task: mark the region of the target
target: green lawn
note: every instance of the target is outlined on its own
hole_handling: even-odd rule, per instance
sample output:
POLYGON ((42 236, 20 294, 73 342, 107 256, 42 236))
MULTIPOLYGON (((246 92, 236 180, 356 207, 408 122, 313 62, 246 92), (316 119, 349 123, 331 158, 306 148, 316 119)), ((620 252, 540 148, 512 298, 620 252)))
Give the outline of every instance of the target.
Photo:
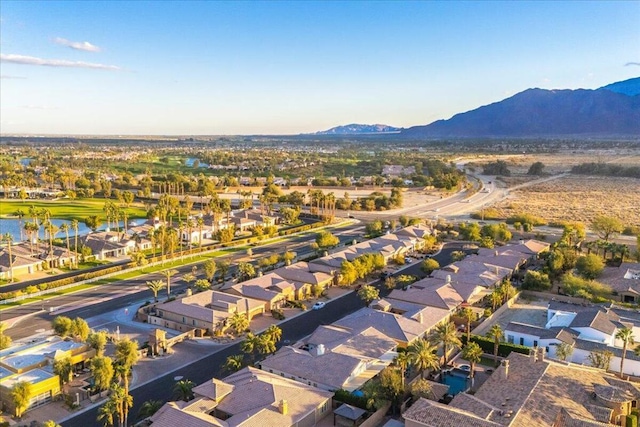
MULTIPOLYGON (((96 215, 104 220, 104 215, 103 208, 105 201, 104 199, 87 199, 71 200, 67 199, 57 200, 28 200, 2 199, 0 202, 0 216, 11 216, 18 210, 24 211, 26 215, 24 219, 28 220, 28 212, 30 207, 34 206, 39 209, 49 209, 53 218, 70 220, 75 219, 82 221, 89 216, 96 215)), ((129 219, 140 218, 146 217, 146 213, 144 209, 138 206, 132 206, 126 209, 129 215, 129 219)))

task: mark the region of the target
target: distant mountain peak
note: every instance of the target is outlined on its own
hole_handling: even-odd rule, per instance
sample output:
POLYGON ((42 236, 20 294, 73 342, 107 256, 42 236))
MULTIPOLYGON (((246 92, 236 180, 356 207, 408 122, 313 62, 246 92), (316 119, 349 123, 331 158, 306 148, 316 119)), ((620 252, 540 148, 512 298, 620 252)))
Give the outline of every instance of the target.
POLYGON ((589 136, 640 136, 640 77, 611 84, 595 90, 581 89, 528 89, 503 100, 455 115, 447 120, 439 120, 425 126, 416 126, 402 130, 401 136, 415 138, 433 138, 524 137, 589 136))
POLYGON ((400 128, 382 124, 349 124, 347 125, 339 126, 323 131, 316 132, 315 135, 347 135, 393 133, 398 133, 403 129, 400 128))

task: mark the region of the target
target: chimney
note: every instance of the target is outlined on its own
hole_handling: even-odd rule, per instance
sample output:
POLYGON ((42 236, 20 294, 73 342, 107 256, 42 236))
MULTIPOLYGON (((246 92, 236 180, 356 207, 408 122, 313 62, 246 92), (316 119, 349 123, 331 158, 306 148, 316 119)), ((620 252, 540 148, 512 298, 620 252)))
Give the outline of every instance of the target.
POLYGON ((451 283, 451 275, 447 275, 446 278, 446 283, 451 283))
POLYGON ((421 325, 423 322, 423 315, 421 311, 418 315, 418 321, 421 325))
POLYGON ((280 400, 279 405, 279 410, 282 415, 287 415, 288 413, 288 404, 287 400, 280 400))
POLYGON ((316 355, 318 356, 320 356, 324 355, 325 351, 325 347, 324 344, 318 344, 316 348, 316 355))
POLYGON ((494 252, 494 256, 496 257, 500 255, 499 254, 497 250, 494 252))
POLYGON ((539 347, 538 351, 539 351, 538 357, 538 361, 544 361, 545 359, 546 352, 546 348, 544 347, 539 347))
POLYGON ((537 361, 537 357, 538 347, 533 347, 530 351, 529 356, 531 363, 535 363, 537 361))
POLYGON ((509 370, 509 361, 508 359, 504 359, 501 363, 502 367, 504 368, 502 372, 502 377, 505 382, 508 378, 509 370))

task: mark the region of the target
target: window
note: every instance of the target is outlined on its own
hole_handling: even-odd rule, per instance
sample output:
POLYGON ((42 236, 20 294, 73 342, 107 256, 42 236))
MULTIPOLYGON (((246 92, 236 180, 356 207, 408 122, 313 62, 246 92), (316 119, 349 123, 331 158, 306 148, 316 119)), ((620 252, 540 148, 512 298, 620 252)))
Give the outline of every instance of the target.
POLYGON ((195 327, 196 323, 195 319, 192 319, 192 323, 195 327))
POLYGON ((513 344, 514 342, 514 336, 512 335, 508 335, 507 338, 508 343, 513 344))
POLYGON ((533 341, 533 346, 536 347, 538 347, 538 341, 536 340, 533 341))
POLYGON ((182 322, 185 323, 186 323, 184 315, 182 318, 182 322))
POLYGON ((524 345, 524 338, 520 337, 522 338, 519 339, 520 345, 524 345))

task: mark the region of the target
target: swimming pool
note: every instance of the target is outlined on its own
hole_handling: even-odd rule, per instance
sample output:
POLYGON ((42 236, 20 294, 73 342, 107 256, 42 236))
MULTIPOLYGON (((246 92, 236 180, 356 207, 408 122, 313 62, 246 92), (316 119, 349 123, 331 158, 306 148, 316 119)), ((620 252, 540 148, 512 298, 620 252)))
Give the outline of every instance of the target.
POLYGON ((449 394, 454 395, 467 390, 470 386, 471 381, 469 377, 469 373, 465 371, 457 369, 452 369, 452 370, 443 372, 443 377, 442 382, 449 386, 449 394))

